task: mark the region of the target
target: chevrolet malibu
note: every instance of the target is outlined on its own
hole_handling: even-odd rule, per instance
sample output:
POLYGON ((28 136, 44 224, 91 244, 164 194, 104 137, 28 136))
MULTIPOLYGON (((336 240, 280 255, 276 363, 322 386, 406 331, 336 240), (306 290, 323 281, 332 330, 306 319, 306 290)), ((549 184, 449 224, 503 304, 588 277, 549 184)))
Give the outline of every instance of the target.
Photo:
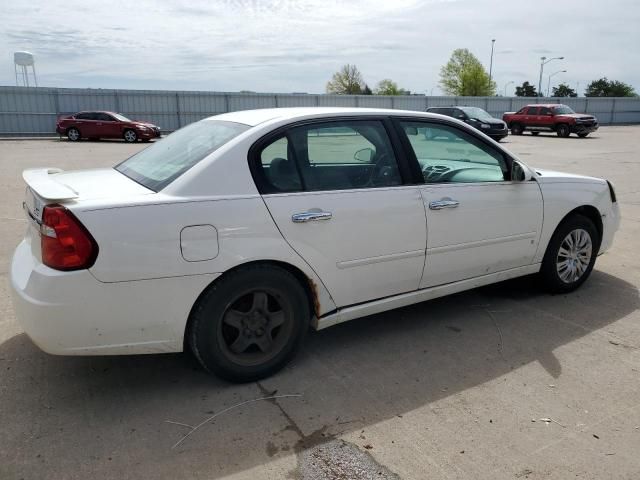
POLYGON ((374 109, 302 108, 246 111, 223 114, 189 125, 112 168, 65 172, 55 168, 27 170, 22 174, 28 186, 23 206, 30 225, 12 260, 11 281, 17 317, 30 337, 45 352, 63 355, 102 355, 177 352, 190 347, 205 369, 232 381, 251 381, 271 374, 284 366, 301 346, 308 328, 321 329, 349 320, 523 275, 538 274, 549 291, 566 293, 578 288, 589 276, 597 256, 609 248, 620 221, 614 188, 607 180, 531 168, 495 142, 456 119, 427 113, 374 109), (436 142, 418 133, 426 128, 441 134, 436 142))

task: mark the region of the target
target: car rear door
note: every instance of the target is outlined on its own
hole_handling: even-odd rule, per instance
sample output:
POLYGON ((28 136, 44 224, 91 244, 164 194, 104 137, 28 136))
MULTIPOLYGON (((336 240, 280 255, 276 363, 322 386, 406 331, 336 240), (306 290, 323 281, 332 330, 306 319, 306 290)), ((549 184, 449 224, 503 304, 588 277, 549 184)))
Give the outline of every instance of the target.
POLYGON ((252 160, 252 171, 268 209, 285 239, 298 254, 308 262, 325 284, 338 307, 342 307, 415 290, 419 287, 424 264, 426 241, 425 211, 419 187, 404 183, 409 176, 405 159, 397 155, 388 133, 389 124, 382 120, 342 120, 336 119, 294 126, 271 136, 256 147, 252 160))
POLYGON ((431 122, 428 128, 433 131, 443 131, 430 140, 414 133, 426 122, 400 119, 397 124, 405 142, 405 146, 421 168, 425 183, 421 190, 427 217, 427 251, 424 272, 420 287, 424 288, 445 284, 530 265, 536 252, 542 225, 542 197, 537 181, 519 182, 510 180, 511 159, 484 140, 456 126, 431 122))

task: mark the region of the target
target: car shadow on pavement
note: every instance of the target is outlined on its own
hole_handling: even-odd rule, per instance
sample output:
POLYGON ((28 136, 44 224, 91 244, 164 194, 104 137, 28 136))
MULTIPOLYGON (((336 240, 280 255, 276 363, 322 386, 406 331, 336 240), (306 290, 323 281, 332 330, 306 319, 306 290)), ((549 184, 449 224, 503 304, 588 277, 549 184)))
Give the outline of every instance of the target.
POLYGON ((545 382, 561 376, 562 366, 553 351, 614 323, 640 307, 637 287, 615 277, 596 270, 584 287, 569 295, 552 296, 539 292, 530 276, 352 321, 309 335, 304 349, 293 364, 278 374, 255 384, 232 385, 205 374, 189 354, 112 357, 53 357, 39 351, 24 334, 16 336, 0 345, 0 478, 215 478, 253 468, 395 417, 502 376, 534 361, 546 369, 545 382), (195 425, 225 408, 259 397, 290 394, 303 395, 255 403, 229 411, 197 431, 176 448, 171 448, 189 429, 177 423, 195 425))

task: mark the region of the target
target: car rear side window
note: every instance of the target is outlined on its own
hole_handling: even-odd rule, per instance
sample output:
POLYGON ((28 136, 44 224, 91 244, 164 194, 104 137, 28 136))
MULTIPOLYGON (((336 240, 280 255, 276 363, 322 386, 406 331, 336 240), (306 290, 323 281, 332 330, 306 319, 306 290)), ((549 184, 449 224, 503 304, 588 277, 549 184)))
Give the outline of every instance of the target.
POLYGON ((243 132, 249 129, 248 125, 226 121, 212 120, 204 120, 191 124, 175 132, 138 153, 116 166, 115 169, 133 180, 154 191, 159 191, 210 154, 243 132))
POLYGON ((260 152, 260 168, 256 180, 262 193, 275 193, 299 191, 327 191, 402 185, 402 179, 392 146, 382 122, 375 120, 346 120, 317 123, 294 127, 264 147, 260 152))
POLYGON ((269 191, 274 192, 290 192, 299 191, 303 188, 300 176, 293 154, 291 153, 289 141, 286 137, 282 136, 265 147, 260 154, 260 163, 264 177, 263 180, 268 186, 269 191))
POLYGON ((538 109, 538 107, 529 107, 526 113, 529 115, 537 115, 538 109))

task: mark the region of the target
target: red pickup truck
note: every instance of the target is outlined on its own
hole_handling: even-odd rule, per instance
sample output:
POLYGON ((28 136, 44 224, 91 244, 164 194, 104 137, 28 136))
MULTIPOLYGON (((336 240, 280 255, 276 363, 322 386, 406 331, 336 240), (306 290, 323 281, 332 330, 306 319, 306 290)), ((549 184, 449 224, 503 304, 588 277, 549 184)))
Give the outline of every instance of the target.
POLYGON ((507 125, 513 135, 520 135, 526 130, 531 131, 532 135, 537 135, 542 131, 554 131, 560 137, 569 137, 572 132, 583 138, 598 129, 598 122, 595 116, 584 114, 577 114, 569 106, 558 104, 532 104, 522 108, 517 112, 508 112, 504 113, 502 119, 507 125))

